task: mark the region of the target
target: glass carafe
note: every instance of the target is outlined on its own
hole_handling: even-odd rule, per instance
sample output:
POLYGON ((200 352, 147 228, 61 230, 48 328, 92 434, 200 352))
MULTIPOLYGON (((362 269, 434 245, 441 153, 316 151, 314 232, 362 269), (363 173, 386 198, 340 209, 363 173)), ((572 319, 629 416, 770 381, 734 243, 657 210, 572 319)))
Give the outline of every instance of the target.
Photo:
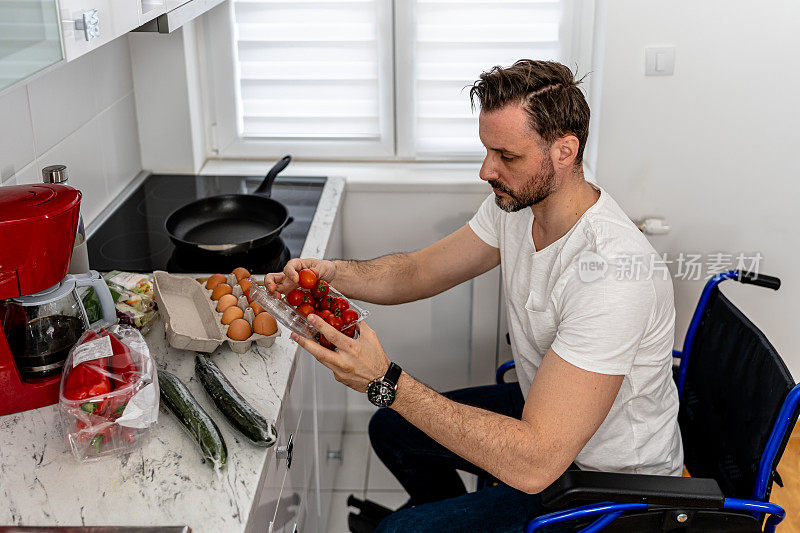
POLYGON ((18 370, 22 378, 29 381, 54 375, 60 373, 69 351, 87 328, 99 329, 116 323, 116 312, 110 292, 102 277, 95 270, 79 275, 68 275, 57 285, 35 294, 0 301, 0 320, 18 370), (90 325, 77 288, 91 285, 98 294, 103 312, 103 318, 90 325))

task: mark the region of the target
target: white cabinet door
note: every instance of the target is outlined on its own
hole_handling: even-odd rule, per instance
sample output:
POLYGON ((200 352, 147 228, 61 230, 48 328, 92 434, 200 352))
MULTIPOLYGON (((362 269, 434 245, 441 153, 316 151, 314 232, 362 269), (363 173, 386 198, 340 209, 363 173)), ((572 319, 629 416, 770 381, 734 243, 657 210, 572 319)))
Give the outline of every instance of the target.
POLYGON ((166 0, 139 0, 139 26, 149 21, 166 12, 166 0))
POLYGON ((70 61, 134 29, 139 26, 141 4, 140 0, 61 0, 59 6, 64 49, 66 61, 70 61))
MULTIPOLYGON (((279 531, 286 523, 285 515, 278 516, 279 511, 285 512, 292 500, 283 501, 282 490, 287 480, 288 450, 278 453, 279 448, 288 447, 291 438, 292 454, 292 468, 307 461, 313 461, 313 453, 302 451, 307 457, 299 460, 296 440, 296 435, 302 414, 303 374, 300 366, 296 361, 293 375, 289 382, 289 388, 282 405, 276 425, 278 436, 277 443, 269 450, 270 456, 262 485, 257 492, 257 501, 246 531, 263 533, 270 530, 279 531)), ((303 447, 304 439, 297 439, 303 447)))
POLYGON ((298 352, 295 361, 295 372, 288 395, 283 399, 282 416, 285 429, 283 433, 279 432, 276 447, 289 447, 288 451, 277 454, 278 467, 286 472, 271 530, 275 533, 291 533, 297 523, 304 501, 308 480, 307 474, 311 471, 314 459, 313 448, 313 433, 305 429, 304 420, 306 416, 303 410, 304 389, 314 384, 307 382, 305 365, 302 361, 305 354, 298 352))
POLYGON ((58 12, 55 0, 29 0, 22 2, 18 1, 0 2, 0 91, 59 61, 63 58, 58 22, 58 12))

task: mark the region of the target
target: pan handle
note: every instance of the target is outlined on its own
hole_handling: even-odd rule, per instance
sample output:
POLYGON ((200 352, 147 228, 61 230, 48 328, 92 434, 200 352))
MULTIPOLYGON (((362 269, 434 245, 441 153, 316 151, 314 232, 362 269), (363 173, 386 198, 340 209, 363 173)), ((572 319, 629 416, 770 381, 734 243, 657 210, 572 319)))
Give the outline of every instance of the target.
POLYGON ((291 224, 295 220, 294 217, 290 216, 289 216, 284 223, 277 231, 279 232, 281 231, 291 224))
POLYGON ((272 185, 278 174, 286 168, 292 159, 290 155, 286 155, 271 168, 258 188, 253 193, 270 197, 272 185))

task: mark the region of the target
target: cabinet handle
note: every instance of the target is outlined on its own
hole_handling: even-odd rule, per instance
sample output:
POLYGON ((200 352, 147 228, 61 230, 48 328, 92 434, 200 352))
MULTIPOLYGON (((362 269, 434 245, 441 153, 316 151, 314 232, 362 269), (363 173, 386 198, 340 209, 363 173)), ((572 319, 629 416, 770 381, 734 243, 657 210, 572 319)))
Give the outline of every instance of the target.
POLYGON ((343 459, 343 454, 342 450, 332 450, 328 449, 326 453, 326 458, 328 461, 333 460, 337 460, 341 462, 343 459))
POLYGON ((283 446, 278 446, 276 449, 276 457, 281 458, 286 457, 286 462, 287 470, 291 468, 292 461, 293 455, 293 432, 289 437, 287 445, 283 446))
POLYGON ((90 41, 95 38, 100 36, 99 12, 96 8, 82 13, 80 18, 75 20, 75 29, 82 30, 86 41, 90 41))

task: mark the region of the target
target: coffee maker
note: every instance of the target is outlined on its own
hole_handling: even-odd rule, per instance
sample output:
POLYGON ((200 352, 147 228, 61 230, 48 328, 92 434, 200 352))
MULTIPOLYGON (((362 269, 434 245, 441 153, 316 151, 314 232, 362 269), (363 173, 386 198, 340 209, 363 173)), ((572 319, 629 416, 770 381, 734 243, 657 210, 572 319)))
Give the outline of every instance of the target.
POLYGON ((57 403, 62 369, 69 350, 87 328, 108 326, 116 321, 113 299, 103 279, 94 271, 79 275, 67 275, 78 223, 81 192, 67 186, 51 183, 0 187, 0 344, 0 416, 57 403), (90 325, 77 288, 92 286, 100 298, 104 318, 90 325))

